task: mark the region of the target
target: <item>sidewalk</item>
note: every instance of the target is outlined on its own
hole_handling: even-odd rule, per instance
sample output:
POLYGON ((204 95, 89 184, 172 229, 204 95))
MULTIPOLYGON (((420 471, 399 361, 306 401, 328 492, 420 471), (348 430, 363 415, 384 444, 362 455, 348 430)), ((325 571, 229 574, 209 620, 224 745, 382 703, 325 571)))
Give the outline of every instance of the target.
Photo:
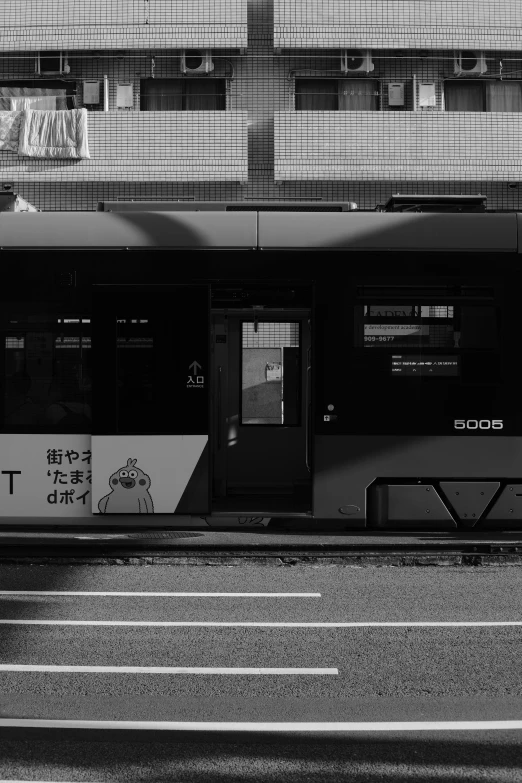
POLYGON ((217 530, 207 527, 191 528, 184 530, 159 528, 98 528, 51 526, 35 528, 18 523, 16 527, 5 525, 0 526, 0 563, 17 562, 124 564, 222 564, 247 563, 283 565, 297 564, 396 565, 445 564, 449 565, 522 564, 522 530, 497 534, 491 531, 416 532, 384 533, 380 531, 321 530, 318 524, 314 530, 278 530, 262 527, 217 530))

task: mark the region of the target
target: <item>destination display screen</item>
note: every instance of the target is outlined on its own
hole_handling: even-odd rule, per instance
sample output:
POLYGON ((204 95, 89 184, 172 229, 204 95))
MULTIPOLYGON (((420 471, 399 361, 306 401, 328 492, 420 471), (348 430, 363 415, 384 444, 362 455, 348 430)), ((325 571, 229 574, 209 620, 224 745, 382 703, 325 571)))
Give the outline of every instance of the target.
POLYGON ((438 376, 460 376, 460 356, 445 356, 399 355, 391 355, 391 374, 396 377, 413 376, 431 377, 438 376))

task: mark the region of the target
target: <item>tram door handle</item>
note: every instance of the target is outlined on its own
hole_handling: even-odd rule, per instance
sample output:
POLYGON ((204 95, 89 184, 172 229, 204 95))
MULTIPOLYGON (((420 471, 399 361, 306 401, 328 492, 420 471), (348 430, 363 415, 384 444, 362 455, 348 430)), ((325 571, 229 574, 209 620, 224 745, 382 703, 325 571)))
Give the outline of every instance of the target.
POLYGON ((220 365, 218 368, 217 401, 217 446, 219 451, 221 449, 222 429, 223 424, 222 421, 222 368, 220 365))
POLYGON ((306 452, 305 456, 306 460, 306 466, 309 473, 311 472, 310 445, 311 402, 310 397, 311 366, 311 347, 309 347, 307 353, 306 387, 305 391, 306 393, 306 409, 305 414, 306 418, 305 423, 305 446, 306 452))

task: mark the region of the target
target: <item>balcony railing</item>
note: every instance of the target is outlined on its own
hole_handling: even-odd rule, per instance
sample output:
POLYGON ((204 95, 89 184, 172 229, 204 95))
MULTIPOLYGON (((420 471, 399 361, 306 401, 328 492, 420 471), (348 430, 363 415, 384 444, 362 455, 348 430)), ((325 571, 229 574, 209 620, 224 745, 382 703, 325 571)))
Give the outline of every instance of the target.
POLYGON ((338 111, 330 112, 308 111, 277 112, 274 119, 275 181, 317 180, 332 181, 360 180, 441 181, 501 181, 522 179, 522 113, 406 112, 338 111))
POLYGON ((361 0, 323 0, 317 3, 306 0, 274 0, 274 47, 279 48, 374 48, 487 49, 522 50, 522 5, 519 0, 461 0, 449 3, 445 0, 361 0))
POLYGON ((238 48, 247 46, 247 0, 228 0, 224 3, 207 0, 185 3, 168 0, 102 0, 39 0, 35 3, 24 0, 1 0, 0 50, 7 51, 103 49, 117 49, 158 47, 167 48, 220 47, 238 48))
POLYGON ((55 182, 105 181, 134 182, 204 182, 247 181, 248 174, 247 111, 141 112, 111 112, 89 112, 88 117, 89 146, 91 158, 82 160, 56 159, 41 159, 21 157, 12 152, 0 151, 0 172, 3 180, 55 182))

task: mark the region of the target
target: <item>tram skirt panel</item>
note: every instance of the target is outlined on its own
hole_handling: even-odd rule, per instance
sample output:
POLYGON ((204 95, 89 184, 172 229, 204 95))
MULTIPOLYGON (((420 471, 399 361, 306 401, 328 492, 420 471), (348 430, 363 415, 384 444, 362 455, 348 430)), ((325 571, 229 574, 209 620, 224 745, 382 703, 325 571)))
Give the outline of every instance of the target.
POLYGON ((392 528, 415 527, 435 530, 476 527, 506 528, 522 526, 522 438, 501 436, 490 437, 402 436, 338 436, 316 436, 314 462, 314 516, 318 519, 344 519, 348 527, 362 527, 392 528))

